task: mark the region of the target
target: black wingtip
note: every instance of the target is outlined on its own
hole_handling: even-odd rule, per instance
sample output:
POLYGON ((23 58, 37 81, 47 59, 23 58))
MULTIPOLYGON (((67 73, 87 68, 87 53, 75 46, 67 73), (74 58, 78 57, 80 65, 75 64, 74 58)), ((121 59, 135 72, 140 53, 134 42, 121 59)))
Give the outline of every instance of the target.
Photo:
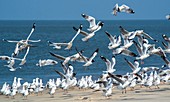
POLYGON ((121 26, 118 27, 121 29, 123 29, 123 27, 121 26))
POLYGON ((107 31, 105 31, 105 35, 106 33, 110 38, 110 33, 107 31))
POLYGON ((35 30, 36 24, 34 22, 32 28, 34 28, 35 30))
POLYGON ((48 52, 53 56, 55 56, 55 54, 51 52, 48 52))
POLYGON ((126 60, 128 59, 124 58, 125 61, 128 61, 126 60))
POLYGON ((87 16, 85 14, 81 14, 81 16, 85 18, 87 16))
POLYGON ((99 50, 99 48, 97 48, 95 52, 98 52, 99 50))
POLYGON ((76 32, 77 31, 79 30, 77 28, 73 26, 73 28, 76 32))

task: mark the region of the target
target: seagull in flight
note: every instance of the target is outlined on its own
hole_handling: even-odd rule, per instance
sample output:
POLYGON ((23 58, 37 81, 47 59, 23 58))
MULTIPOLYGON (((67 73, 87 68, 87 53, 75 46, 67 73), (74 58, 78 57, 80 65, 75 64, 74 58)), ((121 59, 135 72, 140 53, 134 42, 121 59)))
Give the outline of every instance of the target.
POLYGON ((16 43, 16 45, 15 49, 13 53, 13 56, 15 56, 19 54, 19 51, 21 51, 29 46, 33 46, 27 43, 30 42, 39 42, 42 40, 29 40, 30 37, 33 33, 35 29, 36 25, 34 22, 31 30, 31 31, 26 40, 15 41, 3 39, 3 41, 9 42, 16 43))
POLYGON ((113 9, 112 14, 114 14, 116 17, 118 11, 119 12, 124 12, 128 13, 133 14, 135 13, 133 9, 128 6, 124 4, 120 6, 117 4, 116 4, 113 9))
POLYGON ((113 49, 121 45, 121 36, 116 37, 118 36, 114 35, 116 36, 112 36, 109 32, 105 31, 105 33, 108 37, 110 41, 109 45, 108 46, 109 49, 113 49))
MULTIPOLYGON (((92 32, 88 32, 81 30, 80 29, 80 34, 81 34, 86 37, 82 38, 82 41, 87 41, 95 35, 95 32, 98 30, 96 30, 92 32)), ((77 31, 79 30, 75 27, 72 28, 76 31, 77 31)))
POLYGON ((39 67, 50 65, 54 65, 58 64, 58 62, 54 60, 51 59, 43 60, 40 59, 38 63, 37 62, 36 66, 41 66, 39 67))
POLYGON ((112 73, 116 71, 116 69, 114 69, 114 67, 116 63, 116 61, 115 56, 112 56, 112 62, 108 60, 108 59, 103 56, 100 56, 100 57, 105 63, 107 67, 107 71, 103 71, 106 72, 112 73))
POLYGON ((85 62, 86 63, 82 66, 86 66, 86 67, 91 65, 94 61, 93 59, 95 58, 98 53, 99 49, 98 47, 89 58, 89 59, 86 58, 82 55, 83 54, 77 51, 83 59, 85 62))
POLYGON ((49 45, 50 46, 54 46, 54 48, 59 49, 61 49, 61 46, 66 46, 65 50, 68 50, 72 48, 73 42, 78 35, 79 35, 80 31, 81 30, 83 25, 81 23, 77 32, 73 38, 71 39, 72 40, 67 43, 56 43, 48 41, 49 45))
POLYGON ((85 14, 81 14, 83 18, 84 18, 88 21, 90 25, 88 29, 87 30, 91 32, 94 32, 95 30, 95 32, 99 30, 103 27, 104 23, 105 22, 99 21, 96 25, 96 21, 95 18, 89 15, 85 14))
POLYGON ((134 74, 138 73, 140 71, 141 67, 139 67, 139 62, 136 60, 134 60, 134 64, 133 64, 125 58, 124 57, 125 60, 131 68, 134 74))

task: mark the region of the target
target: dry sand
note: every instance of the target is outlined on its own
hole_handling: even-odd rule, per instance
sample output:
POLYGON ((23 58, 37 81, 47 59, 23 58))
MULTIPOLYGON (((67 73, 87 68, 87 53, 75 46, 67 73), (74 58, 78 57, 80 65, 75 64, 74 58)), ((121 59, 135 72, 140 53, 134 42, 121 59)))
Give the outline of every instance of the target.
POLYGON ((45 90, 42 94, 43 95, 39 94, 38 96, 34 94, 29 95, 26 100, 25 98, 24 100, 23 96, 18 94, 14 99, 12 97, 8 97, 3 95, 0 95, 0 102, 148 102, 152 101, 157 102, 169 102, 170 98, 170 85, 166 85, 168 84, 164 85, 160 85, 160 89, 155 89, 155 87, 151 87, 152 89, 151 91, 150 89, 145 87, 141 88, 138 86, 136 87, 134 91, 132 91, 129 89, 127 89, 127 93, 126 94, 122 94, 121 91, 115 88, 113 90, 113 95, 108 98, 102 95, 102 91, 99 91, 95 92, 91 89, 83 90, 85 89, 69 89, 67 94, 64 94, 64 91, 60 89, 57 89, 53 99, 48 93, 49 90, 45 90))

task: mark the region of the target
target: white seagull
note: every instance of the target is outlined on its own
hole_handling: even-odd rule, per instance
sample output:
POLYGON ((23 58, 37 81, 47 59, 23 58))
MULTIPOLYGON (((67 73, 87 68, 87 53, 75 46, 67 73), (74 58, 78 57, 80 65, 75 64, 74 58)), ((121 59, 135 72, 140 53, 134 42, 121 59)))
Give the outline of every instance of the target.
POLYGON ((68 63, 70 61, 74 62, 75 61, 80 62, 84 62, 84 59, 82 58, 88 59, 88 58, 84 56, 83 58, 81 57, 79 53, 83 53, 85 51, 82 50, 78 52, 77 53, 70 56, 65 57, 57 54, 55 54, 51 52, 49 52, 51 55, 59 59, 60 60, 62 60, 64 65, 68 63))
POLYGON ((86 63, 82 66, 86 66, 86 67, 91 65, 94 61, 93 59, 95 58, 98 53, 99 49, 98 47, 89 58, 90 59, 85 58, 82 54, 83 53, 78 52, 85 62, 86 63))
POLYGON ((54 65, 58 64, 58 62, 54 60, 51 59, 43 60, 40 59, 38 63, 37 62, 36 66, 41 66, 39 67, 50 65, 54 65))
POLYGON ((124 12, 128 13, 133 14, 135 13, 133 9, 132 9, 128 6, 124 4, 120 6, 117 4, 116 4, 113 9, 112 15, 113 13, 116 17, 118 11, 119 12, 124 12))
POLYGON ((118 38, 115 34, 115 36, 113 36, 109 33, 106 31, 105 32, 108 37, 110 41, 109 45, 108 46, 109 49, 113 49, 121 45, 121 37, 119 35, 118 38))
POLYGON ((21 51, 29 46, 33 46, 27 43, 30 42, 39 42, 42 40, 29 40, 30 37, 33 33, 35 29, 36 24, 34 22, 32 28, 32 29, 26 40, 15 41, 3 39, 3 41, 12 42, 12 43, 16 43, 16 46, 14 51, 13 56, 15 56, 19 54, 19 51, 21 51))
POLYGON ((82 28, 82 24, 80 24, 80 26, 77 32, 73 38, 71 39, 72 40, 67 43, 56 43, 48 41, 49 45, 50 46, 54 46, 54 48, 59 49, 61 49, 61 46, 66 46, 65 50, 68 50, 72 48, 73 42, 78 35, 79 35, 80 31, 82 28))
MULTIPOLYGON (((98 30, 96 30, 92 32, 88 32, 81 30, 80 29, 80 34, 81 34, 86 37, 82 38, 82 41, 87 41, 95 35, 95 32, 98 30)), ((75 27, 72 28, 76 31, 77 31, 79 30, 75 27)))
POLYGON ((103 71, 103 72, 107 72, 112 73, 116 71, 116 69, 114 69, 114 67, 116 63, 116 61, 115 56, 112 56, 112 62, 111 62, 106 58, 104 56, 100 56, 100 57, 105 63, 107 67, 107 71, 103 71))
POLYGON ((125 60, 131 68, 133 72, 131 72, 135 74, 138 73, 141 69, 141 67, 139 67, 139 62, 136 60, 134 60, 134 64, 133 64, 125 58, 125 60))
POLYGON ((90 25, 88 29, 87 30, 91 32, 94 32, 95 30, 95 32, 99 30, 103 27, 104 23, 105 22, 99 21, 96 25, 96 21, 94 17, 84 14, 81 14, 83 18, 84 18, 88 21, 90 25))

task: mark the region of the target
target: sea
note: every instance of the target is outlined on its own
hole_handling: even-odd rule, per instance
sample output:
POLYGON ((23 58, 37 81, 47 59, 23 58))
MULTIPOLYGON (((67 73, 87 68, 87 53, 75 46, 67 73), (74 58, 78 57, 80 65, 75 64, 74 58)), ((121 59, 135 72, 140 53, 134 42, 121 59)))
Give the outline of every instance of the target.
MULTIPOLYGON (((164 49, 161 42, 165 42, 162 37, 162 34, 165 34, 170 37, 170 21, 166 20, 101 20, 104 24, 103 28, 97 32, 95 36, 88 41, 84 43, 81 39, 85 36, 79 34, 73 43, 72 49, 68 50, 64 50, 64 46, 61 50, 55 49, 51 46, 49 46, 48 41, 60 43, 61 42, 69 42, 76 33, 77 32, 73 30, 73 26, 78 28, 80 24, 83 24, 83 30, 87 31, 89 24, 86 20, 44 20, 40 21, 24 20, 4 20, 0 22, 0 56, 11 56, 15 48, 16 43, 11 43, 3 41, 3 39, 12 40, 22 40, 26 39, 30 32, 32 27, 32 23, 36 23, 36 27, 33 33, 30 38, 30 40, 36 40, 40 39, 42 41, 35 43, 30 43, 36 47, 31 47, 27 57, 26 58, 26 63, 21 66, 19 65, 20 61, 16 61, 14 67, 22 67, 13 72, 9 71, 9 68, 3 65, 7 65, 7 61, 0 60, 0 86, 2 86, 4 82, 11 84, 14 77, 19 77, 24 79, 20 83, 27 82, 32 82, 33 79, 37 77, 43 79, 43 83, 45 83, 50 79, 55 79, 61 77, 54 71, 57 70, 63 72, 60 62, 60 60, 50 55, 49 51, 50 52, 61 55, 66 57, 76 53, 75 47, 79 50, 84 50, 83 55, 90 57, 95 50, 99 47, 99 51, 96 57, 94 58, 95 62, 90 66, 86 68, 82 66, 85 63, 77 62, 68 62, 74 67, 74 71, 76 74, 77 79, 79 79, 83 76, 87 76, 92 75, 94 80, 100 77, 102 73, 106 70, 106 64, 101 60, 100 56, 103 56, 110 60, 113 56, 112 51, 114 50, 109 50, 107 47, 110 41, 105 33, 107 31, 114 36, 115 35, 121 35, 120 32, 119 25, 129 31, 139 30, 143 30, 147 33, 154 38, 160 42, 155 42, 149 39, 149 43, 154 44, 158 47, 162 47, 164 49), (40 67, 36 65, 41 58, 41 60, 48 59, 52 59, 58 61, 58 65, 40 67)), ((136 58, 123 55, 115 55, 116 61, 115 67, 116 71, 115 74, 125 74, 128 72, 132 72, 131 68, 127 64, 124 59, 125 58, 132 62, 136 58)), ((158 55, 153 55, 146 59, 145 59, 143 64, 140 64, 140 67, 146 67, 153 66, 161 68, 165 63, 158 55)), ((133 44, 129 49, 138 55, 136 48, 133 44)), ((23 58, 25 51, 21 51, 17 57, 18 58, 23 58)), ((169 54, 167 55, 170 60, 169 54)), ((136 38, 134 40, 138 41, 136 38)))

